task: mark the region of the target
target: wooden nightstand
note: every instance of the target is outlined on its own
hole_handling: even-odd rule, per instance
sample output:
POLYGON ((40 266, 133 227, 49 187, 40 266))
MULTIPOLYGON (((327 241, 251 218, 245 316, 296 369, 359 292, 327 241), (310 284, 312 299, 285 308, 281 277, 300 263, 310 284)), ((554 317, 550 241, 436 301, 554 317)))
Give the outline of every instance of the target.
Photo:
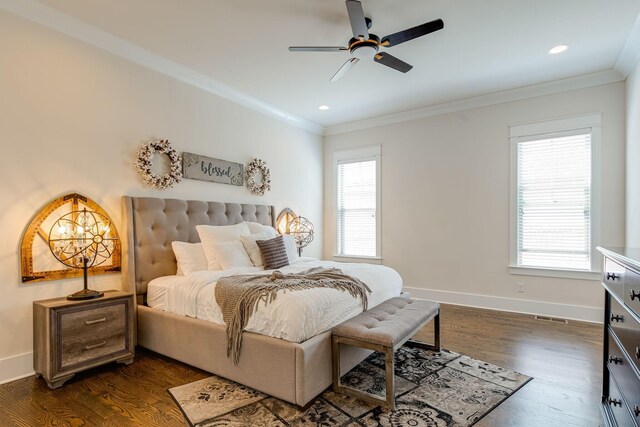
POLYGON ((69 301, 65 298, 58 298, 33 302, 34 369, 36 376, 43 376, 50 388, 57 388, 78 372, 113 361, 129 364, 133 361, 135 342, 134 296, 130 293, 119 291, 106 291, 103 297, 91 300, 69 301))

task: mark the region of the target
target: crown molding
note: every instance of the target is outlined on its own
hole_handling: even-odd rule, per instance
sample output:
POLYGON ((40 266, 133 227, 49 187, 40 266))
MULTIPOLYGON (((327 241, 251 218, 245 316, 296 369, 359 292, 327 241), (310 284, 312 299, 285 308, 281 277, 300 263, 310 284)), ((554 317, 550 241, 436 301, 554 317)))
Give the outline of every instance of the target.
POLYGON ((640 57, 640 14, 619 56, 614 69, 475 97, 367 119, 325 127, 276 107, 184 66, 59 11, 35 0, 0 0, 0 8, 11 13, 61 33, 137 64, 281 121, 298 128, 320 135, 332 135, 435 116, 460 111, 584 88, 621 81, 626 78, 640 57))
POLYGON ((319 135, 323 135, 324 127, 301 117, 289 113, 276 107, 175 62, 140 47, 134 44, 59 11, 35 0, 0 0, 0 8, 11 13, 81 41, 142 66, 173 78, 218 96, 296 127, 319 135))
POLYGON ((626 79, 637 63, 640 57, 640 15, 638 15, 628 37, 626 42, 619 55, 614 68, 626 79))
POLYGON ((558 93, 596 86, 622 81, 624 77, 614 69, 600 72, 519 88, 450 102, 378 117, 336 125, 325 128, 325 136, 333 135, 419 119, 466 110, 494 105, 558 93))

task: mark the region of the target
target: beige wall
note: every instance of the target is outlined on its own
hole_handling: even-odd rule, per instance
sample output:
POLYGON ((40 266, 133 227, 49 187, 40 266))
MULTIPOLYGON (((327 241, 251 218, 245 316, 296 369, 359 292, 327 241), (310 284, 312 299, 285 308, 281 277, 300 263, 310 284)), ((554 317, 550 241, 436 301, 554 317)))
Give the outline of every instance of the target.
POLYGON ((630 247, 640 247, 640 63, 638 63, 628 77, 626 84, 626 189, 626 245, 630 247))
POLYGON ((403 277, 405 286, 418 289, 417 295, 435 295, 449 301, 511 310, 536 312, 544 302, 557 315, 580 317, 564 311, 565 305, 595 307, 591 311, 596 320, 602 304, 602 288, 597 281, 575 280, 513 275, 509 273, 509 126, 602 111, 602 245, 619 245, 624 243, 624 82, 497 105, 326 137, 324 157, 325 173, 325 257, 332 257, 335 245, 334 203, 335 197, 332 176, 332 154, 335 149, 382 144, 382 263, 398 270, 403 277), (518 282, 525 282, 526 293, 518 293, 518 282), (425 289, 438 292, 420 292, 425 289))
MULTIPOLYGON (((81 288, 81 279, 21 285, 19 277, 19 243, 24 228, 38 209, 50 200, 67 192, 78 191, 100 203, 120 227, 120 198, 123 194, 273 204, 279 209, 289 206, 305 215, 315 224, 319 234, 304 254, 320 257, 322 248, 322 169, 322 138, 292 127, 223 99, 207 93, 6 13, 0 12, 0 138, 4 152, 0 159, 0 223, 1 229, 0 249, 0 381, 30 372, 32 344, 32 301, 69 294, 81 288), (146 189, 132 164, 140 144, 151 137, 168 138, 176 149, 244 163, 256 157, 266 160, 271 170, 273 190, 262 197, 252 196, 246 188, 187 180, 166 192, 146 189)), ((120 288, 120 274, 90 279, 90 286, 99 289, 120 288)))

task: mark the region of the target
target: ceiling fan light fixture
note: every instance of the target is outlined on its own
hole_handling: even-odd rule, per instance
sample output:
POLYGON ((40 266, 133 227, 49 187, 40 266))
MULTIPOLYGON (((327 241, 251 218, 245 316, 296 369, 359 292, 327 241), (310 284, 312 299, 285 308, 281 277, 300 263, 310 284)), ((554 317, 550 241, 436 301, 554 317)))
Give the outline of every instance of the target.
POLYGON ((330 106, 326 105, 321 105, 317 108, 320 109, 318 110, 325 111, 330 109, 330 106))
POLYGON ((352 56, 359 59, 365 59, 372 60, 377 53, 379 49, 374 45, 360 45, 353 48, 351 51, 352 56))
POLYGON ((550 55, 554 55, 559 54, 564 52, 568 49, 568 45, 564 45, 560 44, 562 45, 558 45, 551 48, 548 52, 550 55))

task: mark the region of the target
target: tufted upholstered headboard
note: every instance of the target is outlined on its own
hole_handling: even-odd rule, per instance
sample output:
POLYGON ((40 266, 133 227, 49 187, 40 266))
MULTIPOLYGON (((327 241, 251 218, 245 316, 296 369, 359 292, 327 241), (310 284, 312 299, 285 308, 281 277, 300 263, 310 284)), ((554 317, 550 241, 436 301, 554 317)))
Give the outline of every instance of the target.
POLYGON ((176 240, 195 243, 200 241, 196 228, 197 225, 231 225, 246 221, 250 221, 273 226, 275 221, 274 206, 262 205, 229 203, 123 196, 122 200, 123 242, 123 259, 122 263, 123 289, 136 293, 139 303, 147 290, 147 284, 154 278, 175 274, 177 266, 171 243, 176 240))

